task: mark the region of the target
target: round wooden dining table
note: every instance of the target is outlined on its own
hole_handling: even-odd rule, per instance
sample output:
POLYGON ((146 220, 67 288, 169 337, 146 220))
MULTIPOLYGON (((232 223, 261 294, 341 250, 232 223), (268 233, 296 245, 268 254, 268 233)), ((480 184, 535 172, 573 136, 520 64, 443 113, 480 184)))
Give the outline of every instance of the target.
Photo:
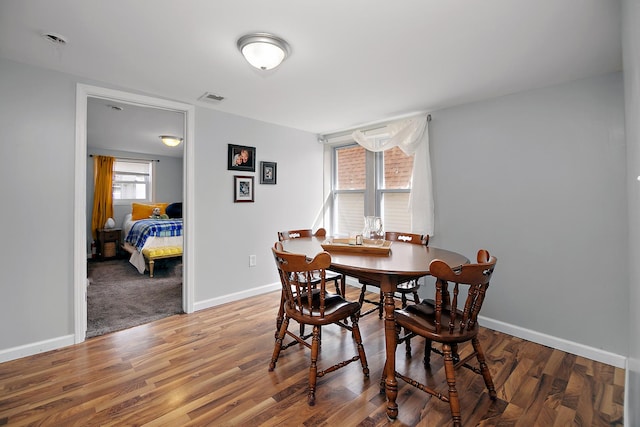
MULTIPOLYGON (((384 321, 386 356, 385 371, 385 389, 387 400, 387 416, 391 419, 397 418, 398 408, 396 401, 398 388, 395 372, 396 339, 395 332, 395 303, 393 295, 399 282, 424 276, 429 274, 429 264, 435 259, 440 259, 452 267, 458 266, 469 263, 469 259, 458 253, 443 249, 421 245, 393 241, 388 254, 373 254, 359 253, 356 248, 350 251, 329 251, 331 258, 331 265, 330 270, 371 283, 377 284, 380 288, 384 295, 384 321)), ((324 251, 322 244, 324 239, 313 237, 309 238, 299 238, 282 241, 283 249, 288 252, 304 254, 311 259, 318 253, 324 251)))

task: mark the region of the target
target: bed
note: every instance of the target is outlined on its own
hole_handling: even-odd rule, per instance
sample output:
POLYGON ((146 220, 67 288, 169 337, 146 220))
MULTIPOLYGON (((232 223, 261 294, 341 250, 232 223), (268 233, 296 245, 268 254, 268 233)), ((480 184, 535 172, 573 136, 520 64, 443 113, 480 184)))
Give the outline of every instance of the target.
POLYGON ((124 241, 123 248, 131 254, 129 261, 140 273, 144 274, 148 264, 149 276, 153 277, 155 260, 161 259, 181 257, 183 252, 183 218, 155 219, 148 218, 142 219, 133 219, 132 214, 127 214, 124 219, 123 224, 124 241))

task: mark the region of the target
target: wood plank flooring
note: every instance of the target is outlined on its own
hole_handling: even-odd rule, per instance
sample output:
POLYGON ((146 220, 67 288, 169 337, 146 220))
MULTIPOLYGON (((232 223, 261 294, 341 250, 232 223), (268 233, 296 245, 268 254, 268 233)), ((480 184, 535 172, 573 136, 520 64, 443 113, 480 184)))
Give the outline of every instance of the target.
MULTIPOLYGON (((448 405, 400 381, 398 394, 399 418, 392 424, 387 419, 385 397, 379 393, 378 383, 384 361, 383 321, 373 314, 360 320, 371 376, 365 381, 358 362, 319 379, 315 408, 306 404, 309 352, 300 345, 293 346, 282 353, 274 373, 267 370, 272 352, 279 291, 186 315, 176 315, 153 323, 91 339, 81 344, 0 364, 0 425, 31 426, 315 426, 438 426, 451 424, 448 405)), ((498 395, 496 403, 489 400, 481 377, 463 369, 458 372, 458 389, 461 397, 462 415, 464 426, 623 426, 624 370, 483 328, 481 337, 498 395)), ((398 348, 397 366, 432 386, 445 384, 441 358, 434 354, 429 374, 422 365, 422 341, 413 339, 413 358, 405 359, 403 347, 398 348)), ((323 329, 319 367, 325 366, 345 354, 356 354, 348 332, 332 325, 323 329)), ((348 296, 356 300, 358 288, 348 288, 348 296)))

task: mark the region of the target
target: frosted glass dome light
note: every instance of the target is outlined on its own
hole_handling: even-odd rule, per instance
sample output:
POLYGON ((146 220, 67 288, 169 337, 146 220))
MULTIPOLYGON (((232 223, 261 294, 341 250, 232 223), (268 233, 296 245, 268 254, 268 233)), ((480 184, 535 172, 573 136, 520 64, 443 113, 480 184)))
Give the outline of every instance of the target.
POLYGON ((170 147, 174 147, 178 145, 182 142, 183 139, 179 137, 168 135, 161 135, 160 138, 164 144, 170 147))
POLYGON ((248 62, 254 67, 261 70, 271 70, 281 64, 284 59, 286 59, 290 52, 290 47, 286 41, 278 37, 268 33, 255 33, 248 34, 240 38, 237 43, 238 48, 248 62))

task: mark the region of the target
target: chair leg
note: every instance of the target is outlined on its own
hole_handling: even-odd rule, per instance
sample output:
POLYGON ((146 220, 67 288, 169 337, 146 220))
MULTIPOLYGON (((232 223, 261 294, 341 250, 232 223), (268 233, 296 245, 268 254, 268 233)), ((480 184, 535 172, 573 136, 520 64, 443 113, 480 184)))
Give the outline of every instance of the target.
POLYGON ((309 374, 308 406, 315 406, 315 394, 317 378, 317 362, 319 350, 319 334, 320 328, 318 325, 314 325, 313 330, 313 335, 311 349, 311 362, 309 374))
MULTIPOLYGON (((346 291, 346 285, 345 283, 346 277, 345 275, 341 275, 339 281, 338 279, 334 280, 336 292, 339 295, 346 299, 345 293, 346 291)), ((348 324, 348 319, 344 319, 344 324, 348 324)))
POLYGON ((489 392, 490 397, 492 400, 496 400, 497 396, 490 372, 486 363, 485 356, 482 348, 478 339, 474 338, 472 342, 473 347, 476 353, 476 357, 478 361, 481 372, 486 386, 489 392))
POLYGON ((382 319, 384 307, 383 301, 384 301, 382 292, 380 292, 380 296, 378 301, 370 300, 365 298, 365 294, 367 289, 367 285, 360 281, 361 287, 360 295, 358 301, 361 308, 359 318, 361 318, 369 314, 373 313, 377 311, 380 319, 382 319), (371 304, 375 306, 370 309, 364 310, 364 303, 366 302, 371 304))
POLYGON ((413 294, 415 304, 420 304, 420 298, 417 291, 414 291, 413 294))
POLYGON ((385 394, 386 390, 386 377, 387 367, 387 363, 385 360, 385 364, 383 368, 382 373, 379 384, 379 393, 381 394, 385 394))
POLYGON ((460 357, 458 351, 458 344, 456 343, 452 343, 451 346, 452 352, 452 356, 454 363, 458 363, 460 361, 460 357))
POLYGON ((283 340, 287 330, 289 322, 289 318, 285 317, 282 322, 280 329, 275 342, 274 349, 269 367, 269 371, 274 371, 282 346, 283 340))
POLYGON ((405 339, 405 345, 406 349, 405 350, 405 354, 406 358, 410 359, 412 356, 411 342, 411 338, 408 335, 409 333, 410 332, 405 329, 404 334, 405 332, 405 336, 408 336, 405 339))
POLYGON ((449 387, 449 402, 454 426, 461 426, 461 418, 459 398, 456 386, 454 362, 453 362, 451 346, 448 344, 443 344, 444 363, 446 379, 449 387))
POLYGON ((428 339, 425 339, 424 361, 424 363, 425 368, 426 368, 430 366, 431 349, 432 345, 432 341, 428 339))
POLYGON ((362 309, 363 303, 364 305, 364 300, 366 289, 366 284, 361 284, 361 290, 360 295, 358 301, 362 309))
POLYGON ((352 335, 355 342, 361 363, 361 364, 365 377, 369 377, 369 372, 368 365, 364 348, 358 323, 357 315, 351 315, 352 329, 352 335))

